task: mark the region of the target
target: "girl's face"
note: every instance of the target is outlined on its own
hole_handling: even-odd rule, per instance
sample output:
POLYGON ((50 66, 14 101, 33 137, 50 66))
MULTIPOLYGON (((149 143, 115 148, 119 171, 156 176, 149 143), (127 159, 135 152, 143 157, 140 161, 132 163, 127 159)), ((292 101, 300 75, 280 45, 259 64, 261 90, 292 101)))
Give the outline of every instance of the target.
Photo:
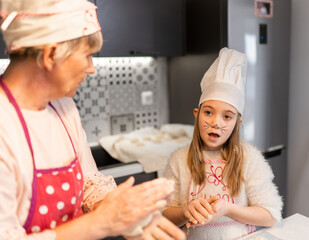
MULTIPOLYGON (((238 113, 236 108, 229 104, 221 101, 215 100, 210 100, 203 102, 200 110, 199 117, 199 129, 200 135, 202 139, 207 150, 219 150, 223 145, 229 138, 236 124, 237 118, 238 113)), ((194 114, 197 118, 198 109, 194 109, 194 114)))

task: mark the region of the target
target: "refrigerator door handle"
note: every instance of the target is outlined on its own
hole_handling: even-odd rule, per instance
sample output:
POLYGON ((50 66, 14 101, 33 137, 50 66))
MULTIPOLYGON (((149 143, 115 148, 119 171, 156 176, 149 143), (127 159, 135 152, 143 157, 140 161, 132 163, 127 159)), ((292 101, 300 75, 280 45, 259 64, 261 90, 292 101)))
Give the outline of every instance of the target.
POLYGON ((278 145, 270 147, 266 150, 262 152, 262 153, 265 158, 266 159, 280 155, 283 149, 285 149, 285 145, 281 144, 282 145, 278 145))

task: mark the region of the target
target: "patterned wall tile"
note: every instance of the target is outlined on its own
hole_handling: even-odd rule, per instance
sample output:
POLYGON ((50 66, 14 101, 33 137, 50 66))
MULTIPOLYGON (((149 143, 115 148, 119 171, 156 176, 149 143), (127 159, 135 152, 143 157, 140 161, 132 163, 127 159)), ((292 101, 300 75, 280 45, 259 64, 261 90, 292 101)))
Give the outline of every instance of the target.
POLYGON ((92 75, 88 76, 87 80, 78 91, 74 98, 79 109, 83 125, 85 129, 90 142, 96 142, 103 136, 129 132, 133 130, 148 126, 152 126, 159 128, 162 123, 167 123, 159 116, 163 114, 167 115, 168 107, 166 104, 162 104, 162 99, 167 99, 166 89, 161 91, 162 86, 167 86, 166 82, 167 80, 166 63, 165 59, 146 57, 118 58, 95 58, 94 62, 96 69, 96 73, 92 75))
MULTIPOLYGON (((163 123, 167 123, 168 118, 167 73, 167 63, 165 58, 139 57, 130 57, 118 58, 94 58, 93 60, 96 70, 94 74, 88 75, 86 80, 73 98, 80 113, 82 124, 87 134, 88 142, 92 145, 96 145, 101 137, 116 134, 129 132, 133 130, 148 126, 152 126, 159 128, 163 123)), ((3 73, 9 62, 9 59, 2 59, 0 62, 0 71, 3 73)))
POLYGON ((135 129, 135 124, 134 115, 132 114, 124 114, 122 115, 117 115, 111 116, 111 120, 110 118, 111 124, 111 133, 112 135, 116 134, 125 133, 132 131, 135 129))
POLYGON ((159 128, 160 126, 160 121, 158 111, 154 110, 155 111, 149 111, 143 110, 145 111, 136 111, 135 115, 136 123, 136 128, 134 129, 139 129, 143 127, 150 126, 154 126, 152 127, 159 128))

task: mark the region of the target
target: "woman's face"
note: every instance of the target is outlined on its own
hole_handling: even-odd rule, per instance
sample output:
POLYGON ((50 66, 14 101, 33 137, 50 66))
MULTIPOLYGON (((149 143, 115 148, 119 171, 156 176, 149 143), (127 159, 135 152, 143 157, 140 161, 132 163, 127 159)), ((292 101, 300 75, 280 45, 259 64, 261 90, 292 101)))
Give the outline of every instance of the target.
POLYGON ((77 89, 81 87, 81 83, 86 80, 87 74, 91 74, 95 72, 95 68, 93 64, 92 53, 89 49, 85 42, 81 42, 83 43, 78 47, 76 51, 67 58, 57 63, 57 66, 53 76, 53 80, 55 88, 59 96, 55 97, 58 98, 65 96, 68 97, 73 97, 75 94, 77 89))
MULTIPOLYGON (((237 118, 238 113, 236 108, 229 104, 221 101, 215 100, 210 100, 203 102, 200 110, 199 117, 199 129, 200 135, 204 143, 207 150, 216 150, 220 149, 230 136, 236 124, 237 118)), ((194 109, 194 114, 196 118, 198 109, 194 109)))

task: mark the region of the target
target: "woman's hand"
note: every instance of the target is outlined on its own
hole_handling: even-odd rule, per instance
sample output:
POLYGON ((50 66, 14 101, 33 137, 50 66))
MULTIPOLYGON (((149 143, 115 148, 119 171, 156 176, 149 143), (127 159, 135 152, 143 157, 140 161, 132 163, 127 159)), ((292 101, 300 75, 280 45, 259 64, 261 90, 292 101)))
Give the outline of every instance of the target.
POLYGON ((133 229, 142 220, 155 211, 164 207, 167 202, 166 200, 173 191, 173 181, 161 178, 150 181, 134 186, 132 186, 134 182, 134 178, 130 177, 125 183, 121 184, 111 192, 107 194, 93 213, 95 214, 94 220, 100 225, 98 230, 103 232, 109 236, 113 236, 120 235, 133 229))
POLYGON ((214 196, 206 200, 207 199, 202 198, 196 199, 190 202, 190 204, 183 207, 183 212, 184 216, 190 221, 187 223, 187 227, 191 226, 192 225, 199 224, 203 225, 208 219, 212 218, 212 214, 214 213, 213 209, 211 205, 212 204, 217 200, 220 198, 218 196, 214 196))
POLYGON ((144 226, 143 232, 142 234, 134 237, 130 237, 126 236, 124 237, 128 240, 179 240, 183 240, 185 239, 185 235, 183 231, 166 218, 158 211, 156 211, 153 215, 152 222, 151 220, 150 224, 145 227, 144 226))

